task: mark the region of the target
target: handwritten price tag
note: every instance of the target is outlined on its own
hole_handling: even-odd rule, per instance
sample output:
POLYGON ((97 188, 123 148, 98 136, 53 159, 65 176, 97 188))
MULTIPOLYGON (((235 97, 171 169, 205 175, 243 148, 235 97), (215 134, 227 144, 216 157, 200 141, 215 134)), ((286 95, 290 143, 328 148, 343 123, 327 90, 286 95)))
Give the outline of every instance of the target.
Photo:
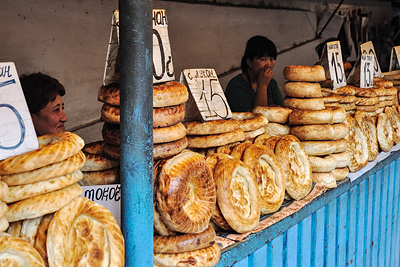
POLYGON ((31 118, 20 83, 19 78, 14 63, 10 62, 5 63, 0 63, 0 146, 0 160, 13 156, 37 149, 39 147, 37 138, 31 118))
POLYGON ((346 78, 344 70, 342 55, 341 50, 340 41, 335 41, 333 42, 329 42, 326 44, 328 60, 329 64, 328 65, 329 70, 333 89, 334 89, 345 86, 346 84, 346 78))
POLYGON ((153 11, 153 83, 158 83, 163 82, 175 80, 172 58, 171 50, 168 33, 168 25, 165 10, 157 9, 153 11))
POLYGON ((372 55, 361 55, 360 72, 360 88, 369 88, 373 87, 373 80, 374 74, 373 76, 374 70, 374 56, 372 55))
POLYGON ((221 119, 227 119, 232 117, 231 111, 215 71, 214 69, 185 69, 183 72, 183 80, 181 77, 181 81, 184 81, 189 89, 194 101, 201 116, 202 121, 207 121, 221 119))
MULTIPOLYGON (((174 80, 175 78, 168 32, 168 23, 165 10, 161 9, 154 9, 152 15, 153 13, 153 83, 160 83, 174 80)), ((119 80, 119 64, 118 60, 119 54, 119 11, 117 10, 113 12, 111 25, 111 29, 106 62, 103 80, 103 85, 107 85, 111 83, 119 80)))
POLYGON ((383 77, 381 70, 375 51, 372 41, 369 41, 360 45, 361 53, 361 55, 373 55, 374 57, 374 65, 373 63, 374 74, 373 72, 374 77, 383 77))

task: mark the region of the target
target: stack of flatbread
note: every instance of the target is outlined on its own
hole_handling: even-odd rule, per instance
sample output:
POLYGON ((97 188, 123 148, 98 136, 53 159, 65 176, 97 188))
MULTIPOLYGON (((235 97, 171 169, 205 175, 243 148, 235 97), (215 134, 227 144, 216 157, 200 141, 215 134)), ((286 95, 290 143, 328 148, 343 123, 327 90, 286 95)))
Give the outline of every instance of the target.
POLYGON ((68 204, 56 212, 35 218, 17 221, 10 223, 7 233, 14 237, 20 238, 24 240, 39 253, 44 262, 44 266, 76 266, 80 265, 89 266, 124 266, 124 239, 120 229, 115 219, 110 211, 104 207, 82 196, 76 198, 68 204))
POLYGON ((41 147, 37 150, 3 160, 4 165, 8 165, 7 161, 21 162, 20 165, 24 164, 24 159, 28 162, 38 162, 33 166, 29 166, 31 170, 23 171, 19 170, 13 173, 13 166, 17 167, 19 164, 11 165, 10 169, 5 173, 0 171, 1 180, 8 185, 9 190, 4 199, 9 208, 6 214, 7 222, 12 222, 27 219, 33 219, 57 211, 69 203, 81 194, 83 190, 78 183, 83 177, 83 175, 80 169, 85 163, 85 156, 81 150, 84 145, 84 141, 78 136, 72 133, 65 132, 57 134, 42 136, 39 137, 39 143, 41 147), (49 141, 54 139, 58 136, 66 136, 59 143, 41 144, 43 140, 49 141), (51 159, 51 161, 40 160, 40 156, 51 159), (76 143, 69 143, 73 139, 76 143))
POLYGON ((355 111, 356 106, 355 105, 356 98, 355 93, 355 87, 353 86, 347 85, 336 89, 332 89, 328 87, 323 87, 321 88, 324 98, 325 106, 328 107, 333 107, 337 106, 341 107, 349 114, 353 114, 355 111))
POLYGON ((9 189, 8 190, 8 185, 4 182, 0 181, 0 232, 4 232, 8 227, 9 225, 8 221, 5 216, 7 211, 8 211, 8 207, 7 204, 5 204, 3 200, 4 200, 8 193, 9 189))
POLYGON ((265 134, 272 136, 282 136, 286 135, 290 133, 290 126, 288 123, 288 119, 289 115, 292 111, 292 109, 277 106, 271 107, 257 106, 251 111, 256 114, 261 114, 268 119, 268 123, 265 127, 265 134))
MULTIPOLYGON (((184 104, 188 99, 188 91, 185 85, 178 82, 172 81, 153 86, 153 155, 154 159, 168 158, 177 154, 187 147, 187 141, 185 128, 182 123, 185 116, 185 108, 184 104)), ((104 155, 112 159, 120 160, 120 98, 119 85, 114 83, 100 88, 98 96, 98 100, 104 103, 101 112, 101 120, 105 122, 102 131, 102 136, 104 141, 103 150, 104 155)))
POLYGON ((187 150, 168 159, 159 160, 155 162, 153 171, 154 183, 154 206, 153 213, 154 229, 156 234, 154 237, 154 263, 158 266, 178 266, 184 262, 190 262, 190 266, 213 266, 217 264, 219 260, 221 251, 218 245, 215 241, 216 235, 215 231, 209 224, 213 208, 215 206, 216 196, 215 184, 210 170, 204 157, 198 153, 187 150))
MULTIPOLYGON (((343 123, 347 115, 345 109, 340 105, 341 95, 336 91, 330 90, 323 93, 319 83, 315 83, 313 94, 307 96, 312 96, 319 100, 322 104, 318 105, 312 105, 294 109, 289 115, 289 123, 291 126, 290 134, 296 136, 302 143, 304 149, 310 160, 313 181, 317 183, 323 183, 329 188, 333 188, 337 186, 335 181, 344 179, 348 173, 347 167, 349 160, 349 155, 345 152, 346 146, 346 140, 345 138, 348 133, 348 129, 347 125, 343 123)), ((285 93, 290 96, 293 91, 301 91, 302 82, 293 83, 288 81, 285 85, 285 93)), ((352 95, 346 91, 342 90, 341 92, 352 95)))
POLYGON ((188 148, 196 151, 202 153, 209 150, 215 152, 216 148, 224 146, 238 143, 244 141, 246 137, 245 133, 240 124, 237 120, 233 119, 222 119, 218 120, 215 120, 203 122, 199 121, 193 121, 185 122, 186 131, 188 142, 188 148))
POLYGON ((97 185, 101 185, 114 184, 119 183, 119 167, 120 163, 119 160, 113 159, 106 157, 103 153, 103 149, 104 141, 96 141, 85 145, 82 150, 86 157, 85 165, 81 169, 83 175, 83 179, 78 183, 83 186, 97 185))

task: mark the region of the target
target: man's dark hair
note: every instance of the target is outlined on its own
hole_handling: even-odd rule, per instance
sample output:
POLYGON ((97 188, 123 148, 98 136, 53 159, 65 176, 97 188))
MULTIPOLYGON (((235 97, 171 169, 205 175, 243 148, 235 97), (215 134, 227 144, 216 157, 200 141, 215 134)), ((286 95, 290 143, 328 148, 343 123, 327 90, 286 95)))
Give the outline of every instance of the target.
POLYGON ((241 61, 241 68, 243 73, 245 73, 246 72, 248 67, 247 63, 247 59, 252 60, 256 58, 260 58, 265 56, 270 57, 276 60, 277 56, 277 50, 275 44, 269 39, 266 37, 257 35, 252 37, 247 41, 247 43, 244 54, 241 61))
POLYGON ((55 100, 58 95, 63 96, 65 95, 65 88, 58 80, 40 72, 27 75, 26 74, 21 76, 20 79, 21 86, 23 90, 28 107, 31 114, 35 114, 45 107, 50 102, 55 100))

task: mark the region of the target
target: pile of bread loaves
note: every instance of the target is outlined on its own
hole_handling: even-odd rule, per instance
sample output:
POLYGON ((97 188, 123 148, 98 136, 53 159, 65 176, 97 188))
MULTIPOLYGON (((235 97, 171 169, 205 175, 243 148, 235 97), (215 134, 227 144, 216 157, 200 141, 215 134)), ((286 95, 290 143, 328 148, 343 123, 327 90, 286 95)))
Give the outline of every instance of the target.
POLYGON ((68 132, 38 136, 39 149, 5 159, 0 162, 0 172, 1 186, 3 191, 2 200, 7 203, 4 217, 7 222, 7 227, 3 227, 0 236, 0 253, 8 255, 2 258, 2 266, 18 266, 21 261, 30 266, 76 266, 80 264, 93 263, 99 266, 105 263, 111 262, 117 266, 124 266, 124 240, 120 229, 114 217, 108 209, 80 195, 84 191, 78 183, 83 177, 81 170, 86 160, 85 156, 81 150, 84 146, 84 142, 78 135, 68 132))

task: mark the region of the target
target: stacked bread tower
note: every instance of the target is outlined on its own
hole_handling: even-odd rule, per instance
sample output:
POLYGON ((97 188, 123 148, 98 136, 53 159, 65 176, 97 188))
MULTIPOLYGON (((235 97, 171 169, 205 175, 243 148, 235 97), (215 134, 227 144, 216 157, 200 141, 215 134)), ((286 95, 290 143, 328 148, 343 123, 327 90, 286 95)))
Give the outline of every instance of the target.
POLYGON ((0 182, 0 233, 5 231, 9 227, 9 223, 6 217, 5 216, 8 210, 8 208, 7 204, 5 204, 4 200, 8 194, 9 189, 7 184, 5 182, 1 181, 0 182))
POLYGON ((195 152, 186 150, 168 159, 160 160, 154 163, 153 175, 154 179, 154 213, 153 217, 155 233, 154 240, 154 264, 157 266, 178 266, 183 262, 190 262, 190 266, 213 266, 217 264, 219 260, 221 251, 218 244, 215 242, 216 234, 213 228, 209 226, 212 211, 216 201, 216 195, 215 184, 210 170, 203 156, 195 152))
MULTIPOLYGON (((184 85, 178 82, 173 81, 153 86, 153 154, 154 159, 168 158, 181 152, 187 145, 186 130, 181 122, 184 118, 185 114, 185 108, 184 104, 188 99, 188 90, 184 85)), ((119 85, 114 83, 107 86, 102 86, 99 91, 98 100, 104 103, 101 112, 101 120, 105 122, 103 127, 102 134, 104 140, 103 153, 108 157, 114 159, 119 160, 120 156, 120 102, 119 85)))
POLYGON ((100 266, 105 259, 118 263, 114 266, 123 266, 124 256, 123 237, 118 225, 110 211, 84 197, 80 196, 84 190, 77 183, 82 179, 83 175, 80 169, 85 163, 85 156, 81 150, 85 143, 78 135, 68 132, 62 132, 38 137, 40 149, 35 150, 0 161, 0 172, 2 184, 8 184, 8 192, 4 198, 4 202, 9 204, 5 217, 9 224, 6 234, 0 235, 1 253, 7 252, 10 256, 6 258, 6 266, 13 266, 18 262, 27 262, 29 266, 70 266, 75 265, 79 262, 89 262, 98 261, 100 266), (100 250, 103 256, 100 261, 96 255, 100 250), (102 232, 101 227, 108 236, 97 236, 102 232), (73 238, 69 234, 72 230, 75 234, 73 238))
POLYGON ((119 176, 120 178, 119 167, 120 163, 119 160, 106 157, 103 153, 103 149, 104 141, 96 141, 85 145, 82 150, 86 157, 86 162, 84 166, 80 169, 83 174, 83 179, 78 183, 83 186, 97 185, 101 185, 114 184, 119 183, 119 176))
POLYGON ((357 99, 358 98, 354 95, 356 94, 356 90, 354 86, 347 85, 337 89, 332 89, 328 87, 325 87, 328 85, 325 85, 325 86, 321 88, 324 99, 337 99, 339 100, 335 103, 325 103, 325 107, 337 106, 341 107, 345 110, 347 114, 354 114, 356 107, 355 103, 357 99))
MULTIPOLYGON (((345 152, 347 142, 345 138, 348 134, 349 128, 344 122, 346 115, 345 109, 334 104, 325 109, 324 100, 319 82, 325 81, 325 72, 322 66, 287 66, 284 70, 284 78, 290 81, 285 83, 284 88, 287 97, 284 102, 286 106, 294 109, 289 115, 289 123, 291 126, 291 134, 295 136, 302 141, 302 145, 309 157, 312 168, 312 173, 313 181, 326 184, 329 188, 336 187, 336 181, 343 179, 347 176, 348 172, 347 166, 349 162, 349 154, 345 152)), ((339 99, 334 99, 326 100, 327 103, 331 103, 339 99)))

